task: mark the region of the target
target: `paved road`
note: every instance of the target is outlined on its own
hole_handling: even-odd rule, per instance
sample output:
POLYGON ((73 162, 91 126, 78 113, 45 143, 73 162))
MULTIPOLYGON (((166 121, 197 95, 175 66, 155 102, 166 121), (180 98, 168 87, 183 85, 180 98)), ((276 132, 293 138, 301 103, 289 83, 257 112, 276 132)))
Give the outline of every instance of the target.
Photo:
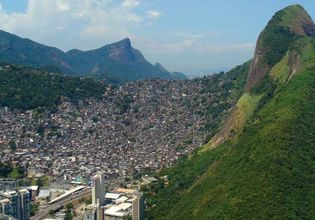
POLYGON ((44 210, 41 211, 31 218, 31 220, 41 220, 49 214, 50 210, 56 211, 57 210, 63 207, 67 204, 81 199, 91 194, 91 189, 86 189, 72 195, 69 195, 69 197, 67 197, 56 203, 49 206, 44 210))

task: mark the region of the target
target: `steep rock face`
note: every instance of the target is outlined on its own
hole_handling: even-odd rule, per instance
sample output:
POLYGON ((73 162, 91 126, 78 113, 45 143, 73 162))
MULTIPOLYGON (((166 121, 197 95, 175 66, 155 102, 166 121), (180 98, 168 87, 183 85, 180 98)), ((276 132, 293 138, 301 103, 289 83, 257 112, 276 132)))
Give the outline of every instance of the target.
POLYGON ((302 6, 298 5, 294 5, 286 8, 276 13, 259 36, 257 43, 254 58, 250 70, 245 88, 245 91, 248 91, 265 77, 265 76, 271 69, 273 65, 280 61, 280 60, 290 47, 294 41, 298 38, 306 36, 311 36, 315 34, 315 26, 312 19, 302 6))
MULTIPOLYGON (((246 102, 245 106, 241 101, 245 100, 241 98, 235 106, 217 134, 215 135, 207 145, 208 148, 213 148, 234 137, 241 133, 248 118, 255 109, 261 98, 258 96, 248 96, 248 92, 264 79, 271 70, 273 66, 277 64, 288 53, 288 58, 287 62, 290 67, 290 71, 289 75, 292 76, 297 72, 300 65, 299 56, 295 50, 288 52, 290 48, 292 48, 297 40, 309 36, 313 36, 315 27, 312 19, 302 6, 298 5, 292 5, 281 10, 274 15, 260 35, 257 41, 254 57, 251 64, 244 90, 245 92, 246 102)), ((290 76, 286 80, 290 80, 290 76)))
POLYGON ((114 60, 124 63, 140 62, 144 62, 145 60, 144 56, 142 55, 140 51, 133 48, 132 48, 130 39, 125 39, 119 42, 108 46, 109 53, 108 51, 108 57, 114 60))

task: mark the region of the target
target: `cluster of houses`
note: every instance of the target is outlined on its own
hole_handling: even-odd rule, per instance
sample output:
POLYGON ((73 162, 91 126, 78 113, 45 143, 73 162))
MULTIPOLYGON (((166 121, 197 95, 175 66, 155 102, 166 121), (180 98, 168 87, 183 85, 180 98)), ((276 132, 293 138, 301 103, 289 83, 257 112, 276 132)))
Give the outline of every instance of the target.
POLYGON ((135 176, 148 170, 156 170, 173 165, 181 156, 189 153, 203 144, 208 133, 204 128, 205 124, 209 122, 205 116, 208 107, 214 104, 214 97, 218 94, 202 93, 206 86, 202 79, 198 80, 171 81, 155 79, 137 82, 132 82, 118 88, 108 87, 101 100, 94 99, 84 100, 74 104, 64 100, 56 112, 50 112, 37 109, 26 111, 15 110, 4 107, 0 107, 0 161, 10 161, 14 164, 18 164, 26 167, 29 177, 37 177, 45 175, 68 181, 81 182, 89 181, 89 177, 99 171, 104 173, 109 184, 126 183, 135 176))

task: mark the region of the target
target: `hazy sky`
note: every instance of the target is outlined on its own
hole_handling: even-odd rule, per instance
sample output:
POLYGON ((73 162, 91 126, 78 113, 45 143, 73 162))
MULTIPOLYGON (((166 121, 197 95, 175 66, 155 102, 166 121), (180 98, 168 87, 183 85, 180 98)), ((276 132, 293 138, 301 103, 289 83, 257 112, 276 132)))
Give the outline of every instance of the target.
POLYGON ((315 16, 315 0, 298 1, 284 0, 170 0, 0 0, 0 29, 52 46, 57 47, 65 51, 75 48, 84 50, 93 49, 117 41, 126 37, 130 38, 134 47, 141 50, 146 58, 153 63, 160 62, 168 69, 172 71, 185 71, 183 72, 227 69, 247 61, 252 57, 257 37, 274 13, 288 5, 297 3, 303 5, 310 14, 315 16))

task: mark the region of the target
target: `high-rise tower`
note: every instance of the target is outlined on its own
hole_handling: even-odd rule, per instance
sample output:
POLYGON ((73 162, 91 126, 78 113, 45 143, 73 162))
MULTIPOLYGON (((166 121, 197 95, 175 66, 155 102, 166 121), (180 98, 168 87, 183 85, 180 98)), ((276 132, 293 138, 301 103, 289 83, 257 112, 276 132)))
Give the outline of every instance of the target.
POLYGON ((145 208, 144 199, 143 193, 137 193, 137 194, 133 200, 132 203, 132 219, 135 220, 143 220, 144 218, 144 212, 145 208))
POLYGON ((97 173, 96 175, 92 177, 92 204, 100 206, 103 206, 105 201, 105 179, 102 173, 97 173))

